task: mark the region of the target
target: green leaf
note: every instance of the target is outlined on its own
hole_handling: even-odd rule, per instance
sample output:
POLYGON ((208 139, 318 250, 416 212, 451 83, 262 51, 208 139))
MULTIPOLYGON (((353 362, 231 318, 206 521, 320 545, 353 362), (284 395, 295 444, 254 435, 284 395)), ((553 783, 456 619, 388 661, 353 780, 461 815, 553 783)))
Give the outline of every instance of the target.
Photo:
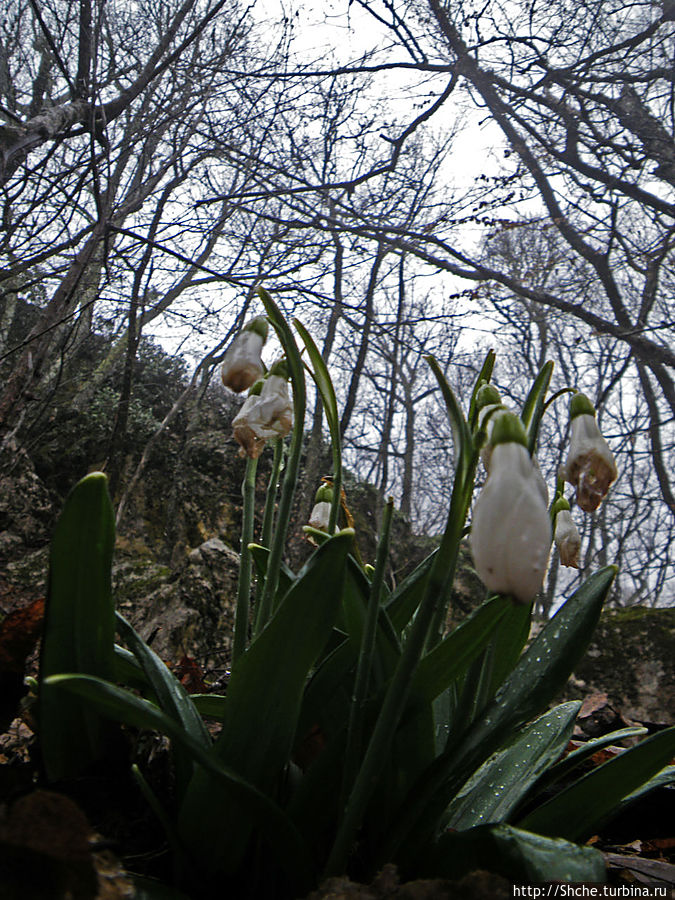
POLYGON ((204 717, 212 718, 221 721, 224 714, 226 697, 224 695, 212 694, 191 694, 191 699, 200 715, 204 717))
POLYGON ((294 317, 293 322, 300 335, 307 350, 313 369, 311 373, 320 393, 329 427, 332 434, 336 427, 339 428, 339 412, 335 393, 331 378, 322 356, 313 339, 300 320, 294 317))
POLYGON ((493 697, 497 688, 501 685, 516 663, 529 635, 531 606, 512 603, 507 597, 501 597, 505 602, 506 611, 497 624, 481 655, 473 660, 467 671, 454 715, 453 723, 456 737, 468 728, 493 697))
POLYGON ((328 531, 332 533, 336 525, 341 500, 342 478, 342 459, 341 450, 340 419, 338 407, 334 389, 330 375, 321 354, 311 336, 300 321, 296 317, 293 322, 305 345, 312 365, 311 374, 319 392, 330 433, 333 461, 333 486, 334 490, 328 531))
MULTIPOLYGON (((263 579, 267 576, 267 566, 271 550, 258 544, 250 544, 249 547, 253 561, 257 571, 263 579)), ((283 561, 280 566, 277 596, 280 600, 288 591, 296 579, 296 575, 283 561)))
POLYGON ((427 701, 433 701, 456 680, 464 675, 468 666, 486 645, 503 618, 509 614, 512 605, 508 598, 498 596, 489 600, 478 608, 447 637, 430 652, 421 659, 413 678, 412 697, 422 697, 427 701))
MULTIPOLYGON (((147 645, 121 614, 116 613, 117 629, 119 634, 132 650, 148 679, 152 687, 160 708, 182 726, 187 735, 207 748, 211 746, 211 739, 198 712, 184 687, 155 652, 147 645)), ((174 750, 178 796, 182 797, 193 771, 192 756, 184 752, 182 746, 178 745, 174 750)))
POLYGON ((302 694, 308 673, 328 641, 340 604, 346 562, 353 535, 350 529, 337 535, 315 552, 301 572, 267 627, 233 669, 228 689, 222 733, 216 745, 219 758, 241 769, 254 783, 271 784, 288 757, 294 735, 302 694))
POLYGON ((356 651, 349 640, 345 639, 330 652, 326 654, 314 672, 305 690, 296 735, 296 742, 301 741, 314 726, 319 725, 329 740, 335 733, 345 730, 348 714, 352 680, 350 673, 356 665, 356 651))
POLYGON ((668 765, 656 775, 643 784, 642 786, 625 797, 612 813, 612 817, 620 815, 623 811, 637 800, 654 790, 661 787, 665 787, 675 783, 675 765, 668 765))
POLYGON ((110 727, 77 697, 54 692, 46 680, 53 675, 65 672, 76 672, 111 678, 114 672, 114 610, 111 587, 111 566, 115 537, 114 518, 105 475, 93 472, 78 483, 68 497, 54 533, 50 555, 49 583, 44 634, 40 660, 40 682, 39 700, 40 744, 48 779, 56 780, 77 775, 95 760, 104 759, 110 748, 110 727))
POLYGON ((492 641, 493 651, 493 659, 490 682, 489 694, 490 698, 512 671, 518 660, 529 636, 531 621, 531 605, 521 604, 515 604, 511 602, 506 614, 500 621, 497 627, 492 641))
POLYGON ((467 460, 470 458, 473 445, 471 434, 466 420, 455 395, 447 381, 443 372, 435 358, 429 355, 424 357, 432 370, 438 382, 446 407, 451 427, 455 449, 455 457, 458 461, 463 458, 467 460))
POLYGON ((456 745, 450 745, 413 789, 392 822, 390 837, 382 852, 388 860, 405 845, 406 853, 414 854, 435 830, 441 814, 456 792, 476 769, 517 729, 543 710, 564 684, 588 645, 616 572, 615 567, 606 567, 588 579, 545 626, 535 639, 490 703, 456 745))
POLYGON ((160 708, 178 722, 190 737, 206 747, 211 747, 211 739, 187 691, 162 660, 143 640, 131 625, 120 613, 116 613, 117 627, 118 633, 129 646, 140 664, 155 692, 160 708))
POLYGON ((256 614, 255 629, 256 637, 267 624, 271 615, 274 611, 280 570, 302 455, 304 425, 306 405, 306 389, 303 365, 294 337, 280 310, 266 290, 259 286, 258 292, 270 321, 284 349, 293 387, 293 410, 294 420, 287 463, 285 469, 268 564, 267 574, 256 614))
MULTIPOLYGON (((223 763, 265 792, 273 791, 278 777, 290 757, 307 676, 330 637, 340 604, 346 561, 353 537, 352 530, 345 530, 315 551, 266 627, 234 666, 228 687, 221 735, 215 747, 216 754, 223 763)), ((247 844, 252 823, 248 812, 215 785, 206 773, 198 771, 192 781, 180 814, 180 831, 187 843, 212 871, 236 869, 247 844)))
POLYGON ((490 381, 496 360, 496 355, 494 350, 489 350, 480 371, 477 377, 472 391, 469 410, 468 419, 469 427, 473 430, 476 426, 477 422, 476 397, 478 391, 484 382, 486 383, 490 381))
POLYGON ((49 677, 48 684, 58 692, 66 691, 85 699, 88 705, 95 707, 103 715, 140 729, 157 730, 182 746, 204 770, 208 772, 213 784, 227 786, 231 794, 245 803, 250 815, 254 816, 280 863, 294 881, 307 887, 311 885, 313 878, 305 846, 292 822, 272 800, 234 771, 215 758, 212 748, 208 750, 186 733, 179 723, 148 701, 98 678, 84 675, 66 674, 49 677))
POLYGON ((464 832, 443 834, 429 852, 425 853, 418 868, 419 875, 426 877, 439 877, 458 879, 472 871, 485 870, 498 874, 514 883, 561 882, 582 882, 605 883, 606 869, 602 854, 592 848, 580 847, 564 840, 541 837, 508 825, 501 824, 476 827, 464 832))
POLYGON ((612 732, 586 742, 580 747, 570 752, 540 778, 535 786, 536 791, 540 791, 558 781, 598 751, 627 737, 643 735, 647 733, 647 729, 641 726, 632 726, 612 732))
POLYGON ((580 840, 588 837, 618 809, 622 800, 640 788, 667 766, 675 754, 675 725, 646 739, 636 746, 624 751, 564 789, 558 794, 526 816, 518 825, 542 834, 559 836, 572 840, 580 840))
POLYGON ((535 450, 539 427, 544 408, 546 393, 549 386, 553 370, 553 362, 549 361, 545 363, 536 378, 525 401, 521 415, 521 419, 526 429, 529 453, 533 454, 535 450))
POLYGON ((114 681, 128 685, 146 689, 150 688, 149 680, 143 671, 136 658, 130 651, 115 643, 114 648, 114 681))
POLYGON ((394 590, 384 605, 393 626, 400 634, 408 624, 424 597, 428 578, 434 562, 435 556, 438 551, 434 551, 421 562, 394 590))
MULTIPOLYGON (((362 569, 351 555, 348 560, 342 598, 342 605, 337 625, 347 633, 357 658, 361 645, 366 619, 366 612, 371 586, 362 569)), ((381 683, 388 678, 400 655, 400 644, 395 630, 392 626, 386 611, 380 607, 377 619, 377 644, 378 650, 374 671, 377 683, 381 683)))
POLYGON ((446 823, 454 830, 461 831, 480 824, 505 821, 542 773, 561 756, 570 739, 581 701, 573 701, 558 706, 546 713, 518 734, 511 742, 488 759, 472 776, 449 806, 445 818, 446 823))

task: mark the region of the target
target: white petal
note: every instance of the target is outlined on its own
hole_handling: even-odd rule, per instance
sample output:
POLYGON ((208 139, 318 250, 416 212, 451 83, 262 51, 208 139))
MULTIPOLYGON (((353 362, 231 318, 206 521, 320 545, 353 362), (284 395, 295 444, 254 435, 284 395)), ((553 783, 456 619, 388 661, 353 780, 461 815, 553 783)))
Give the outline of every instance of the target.
POLYGON ((550 548, 550 522, 531 459, 525 447, 517 443, 497 444, 492 455, 490 475, 475 504, 470 539, 476 570, 488 589, 495 592, 512 594, 520 603, 530 603, 540 588, 545 574, 550 548))

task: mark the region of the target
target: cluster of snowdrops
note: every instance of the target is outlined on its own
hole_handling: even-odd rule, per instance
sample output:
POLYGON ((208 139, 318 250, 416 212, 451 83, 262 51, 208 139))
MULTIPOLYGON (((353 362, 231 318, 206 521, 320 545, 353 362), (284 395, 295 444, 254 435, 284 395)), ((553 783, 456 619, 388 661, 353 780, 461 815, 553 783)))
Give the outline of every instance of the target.
MULTIPOLYGON (((551 511, 547 485, 529 448, 522 420, 502 403, 498 390, 492 384, 482 383, 476 393, 477 425, 485 440, 479 455, 489 476, 474 505, 470 541, 477 572, 490 592, 509 594, 519 603, 529 604, 541 587, 549 560, 551 522, 562 565, 578 568, 581 539, 568 502, 559 488, 551 511)), ((261 354, 269 332, 266 318, 256 317, 237 336, 226 353, 221 369, 224 386, 237 393, 248 390, 248 396, 233 422, 233 432, 242 454, 256 459, 270 439, 286 436, 293 426, 293 410, 289 395, 287 363, 281 358, 266 373, 261 354)), ((595 407, 586 395, 574 391, 570 404, 571 438, 567 460, 560 475, 575 488, 577 507, 586 512, 596 511, 618 474, 614 457, 597 424, 595 407)), ((324 483, 317 491, 309 527, 328 532, 333 491, 324 483)))
MULTIPOLYGON (((221 895, 298 900, 331 874, 368 882, 385 863, 396 863, 401 878, 458 877, 485 868, 515 881, 604 881, 603 855, 582 843, 610 818, 648 790, 673 779, 674 727, 649 736, 637 726, 604 736, 565 756, 581 701, 554 702, 587 647, 617 571, 609 565, 589 575, 528 644, 532 601, 542 582, 553 537, 567 566, 578 564, 579 539, 560 477, 551 505, 534 457, 542 416, 560 394, 548 395, 552 365, 543 366, 518 413, 505 408, 491 381, 496 354, 489 352, 464 406, 456 397, 435 358, 427 357, 448 415, 454 447, 451 499, 439 547, 395 586, 386 575, 394 502, 385 503, 373 566, 359 559, 353 528, 338 528, 343 494, 339 412, 330 374, 313 339, 300 321, 288 322, 266 290, 259 291, 266 313, 245 326, 223 358, 223 380, 230 389, 249 392, 232 426, 247 462, 243 486, 241 557, 227 692, 191 695, 136 630, 115 608, 110 575, 115 539, 114 516, 104 474, 94 472, 74 487, 54 533, 38 698, 41 749, 47 781, 60 781, 106 765, 118 724, 168 735, 173 765, 171 785, 152 785, 141 761, 130 767, 143 795, 165 829, 173 865, 173 887, 186 887, 193 898, 221 895), (317 548, 298 572, 284 558, 303 452, 307 373, 317 386, 330 439, 333 477, 318 488, 308 532, 317 548), (477 570, 487 588, 484 602, 450 631, 445 625, 472 502, 470 543, 477 570), (588 773, 579 766, 599 748, 637 734, 645 739, 588 773), (265 371, 260 357, 271 324, 282 347, 282 358, 265 371), (260 498, 256 465, 268 443, 274 453, 264 498, 260 498), (476 475, 481 457, 488 474, 474 503, 476 475)), ((596 510, 618 472, 587 397, 571 394, 571 443, 563 468, 581 510, 596 510)))

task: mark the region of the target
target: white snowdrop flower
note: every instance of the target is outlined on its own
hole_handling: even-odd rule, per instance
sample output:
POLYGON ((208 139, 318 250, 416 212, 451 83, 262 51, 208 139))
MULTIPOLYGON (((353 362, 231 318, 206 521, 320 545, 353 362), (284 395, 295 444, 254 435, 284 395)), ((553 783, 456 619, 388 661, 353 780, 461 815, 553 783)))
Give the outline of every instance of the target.
POLYGON ((565 466, 565 479, 576 488, 576 502, 583 511, 590 512, 596 510, 606 495, 610 485, 617 477, 617 469, 614 457, 597 424, 595 410, 590 400, 584 394, 576 393, 572 398, 570 406, 571 428, 570 448, 565 466))
POLYGON ((249 388, 264 375, 264 370, 261 358, 261 352, 267 336, 268 327, 267 322, 263 317, 257 317, 247 324, 244 328, 236 337, 226 352, 221 369, 221 376, 224 385, 236 393, 240 393, 249 388))
POLYGON ((276 363, 263 383, 259 396, 249 396, 233 421, 234 436, 241 448, 241 453, 255 459, 261 454, 266 442, 273 438, 287 436, 293 425, 293 410, 285 374, 285 363, 276 363))
POLYGON ((554 532, 554 538, 562 566, 579 568, 579 557, 581 546, 581 536, 571 514, 569 503, 562 497, 554 506, 555 519, 554 532))
POLYGON ((525 432, 519 418, 510 412, 499 416, 494 425, 492 436, 493 447, 488 478, 474 506, 470 543, 475 565, 479 576, 490 591, 512 595, 517 602, 527 604, 531 602, 542 585, 547 565, 551 542, 551 529, 549 517, 534 465, 525 444, 525 432))
MULTIPOLYGON (((318 489, 315 496, 315 503, 310 516, 308 524, 311 527, 328 533, 333 496, 333 489, 330 484, 324 483, 318 489)), ((336 525, 335 534, 339 531, 336 525)))
POLYGON ((310 515, 308 525, 322 531, 328 532, 331 508, 331 502, 322 501, 315 504, 310 515))
POLYGON ((540 468, 536 457, 532 457, 533 467, 534 465, 535 477, 544 503, 548 508, 549 498, 549 494, 548 487, 540 468))

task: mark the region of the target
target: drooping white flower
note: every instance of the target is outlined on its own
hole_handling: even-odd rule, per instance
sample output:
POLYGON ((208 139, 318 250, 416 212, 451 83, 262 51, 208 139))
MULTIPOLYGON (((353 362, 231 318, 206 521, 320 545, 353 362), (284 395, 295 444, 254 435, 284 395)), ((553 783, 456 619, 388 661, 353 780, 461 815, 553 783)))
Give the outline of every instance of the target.
MULTIPOLYGON (((328 484, 323 484, 317 491, 315 497, 315 502, 309 520, 308 525, 322 531, 328 532, 329 526, 333 495, 332 487, 328 484)), ((335 532, 339 531, 336 527, 335 532)))
POLYGON ((581 546, 581 536, 571 514, 569 504, 566 499, 562 498, 556 501, 553 510, 555 514, 554 537, 562 566, 579 568, 579 557, 581 546))
POLYGON ((237 335, 225 354, 221 369, 221 375, 223 384, 234 392, 239 393, 251 387, 265 373, 261 358, 261 352, 267 336, 268 325, 266 320, 262 317, 257 317, 247 324, 241 332, 237 335))
POLYGON ((331 503, 323 501, 314 505, 308 522, 308 525, 318 530, 328 532, 331 508, 331 503))
POLYGON ((565 466, 565 479, 576 488, 576 502, 583 511, 590 512, 596 510, 606 495, 611 484, 617 477, 617 467, 612 453, 598 426, 594 407, 589 399, 580 392, 573 396, 570 406, 571 430, 570 448, 565 466))
POLYGON ((535 456, 533 456, 532 459, 535 473, 535 477, 544 503, 548 508, 549 498, 548 486, 535 456))
POLYGON ((280 363, 276 363, 272 368, 270 373, 262 384, 259 396, 250 395, 233 421, 234 437, 240 445, 242 454, 254 459, 260 456, 267 440, 288 435, 293 425, 293 410, 288 390, 288 385, 285 375, 275 373, 285 372, 280 363))
POLYGON ((533 462, 525 444, 525 431, 518 417, 511 413, 504 413, 495 422, 492 434, 493 447, 488 478, 474 506, 470 543, 476 569, 481 579, 490 591, 512 595, 518 603, 527 604, 531 602, 541 587, 546 570, 551 542, 551 529, 549 517, 533 462))

